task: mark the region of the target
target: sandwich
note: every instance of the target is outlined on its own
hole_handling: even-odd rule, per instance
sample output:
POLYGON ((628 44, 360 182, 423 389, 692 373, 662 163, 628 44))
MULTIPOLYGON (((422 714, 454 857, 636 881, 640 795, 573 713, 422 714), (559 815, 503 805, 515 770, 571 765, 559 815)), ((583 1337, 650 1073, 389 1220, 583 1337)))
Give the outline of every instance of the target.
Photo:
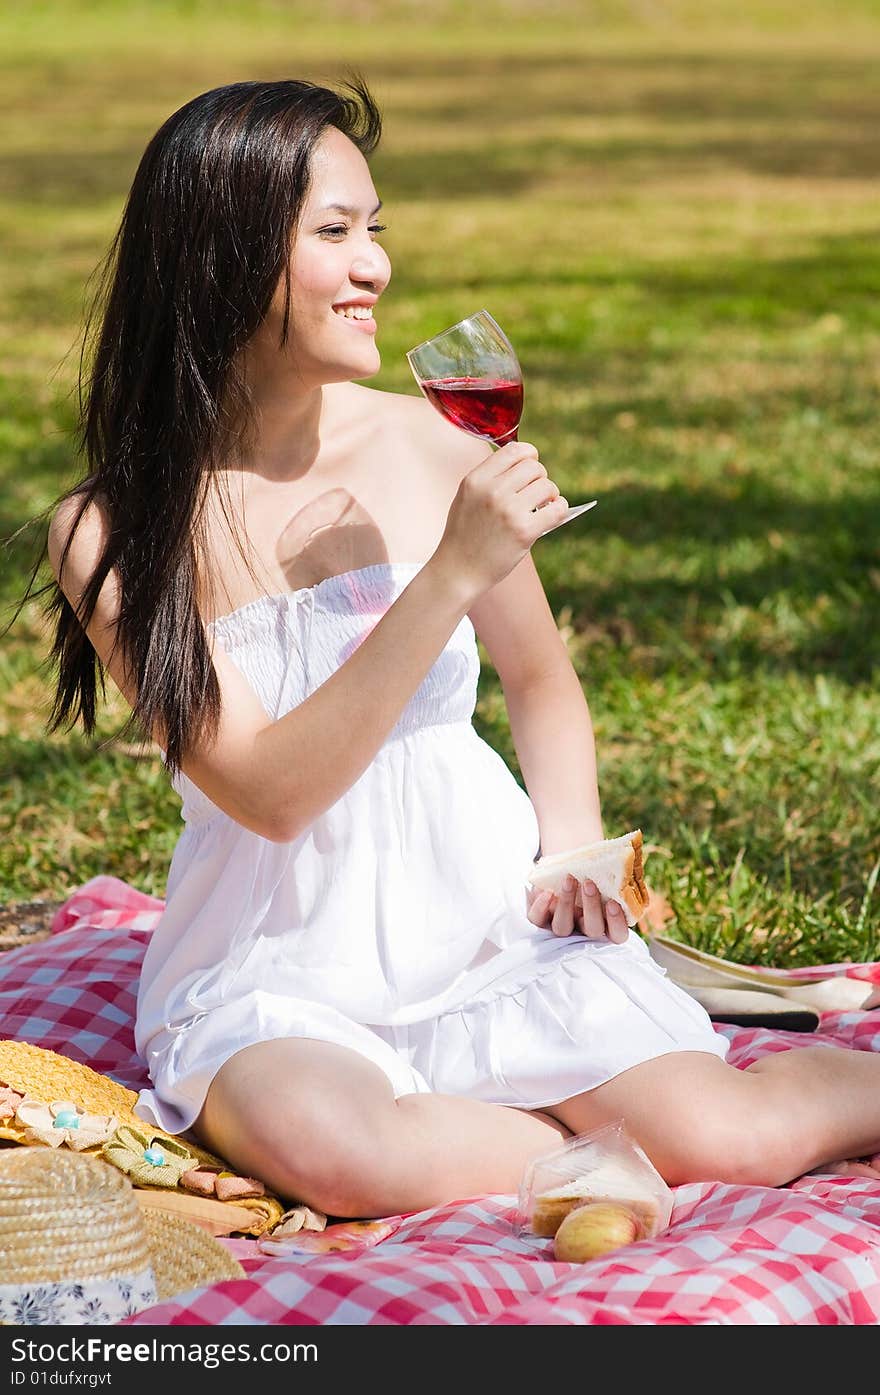
POLYGON ((543 1192, 535 1197, 530 1227, 533 1234, 544 1237, 554 1236, 564 1218, 573 1210, 583 1205, 601 1202, 625 1206, 633 1212, 639 1223, 641 1236, 653 1237, 668 1224, 671 1213, 671 1196, 659 1177, 657 1187, 652 1187, 629 1167, 614 1159, 607 1159, 578 1177, 556 1188, 543 1192))
POLYGON ((580 883, 589 878, 595 883, 603 901, 614 900, 623 907, 628 927, 633 927, 646 911, 649 897, 643 870, 643 843, 641 830, 636 829, 617 838, 604 840, 540 858, 527 872, 527 881, 537 890, 550 890, 558 894, 563 890, 565 879, 568 874, 575 876, 580 883))

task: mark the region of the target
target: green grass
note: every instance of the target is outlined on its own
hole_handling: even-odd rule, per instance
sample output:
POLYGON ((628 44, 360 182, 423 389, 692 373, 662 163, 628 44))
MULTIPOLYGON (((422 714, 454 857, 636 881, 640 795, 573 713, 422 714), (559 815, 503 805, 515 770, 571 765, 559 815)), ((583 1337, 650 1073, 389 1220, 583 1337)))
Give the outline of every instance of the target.
MULTIPOLYGON (((649 880, 672 905, 671 933, 719 953, 770 964, 880 958, 880 695, 880 448, 876 431, 880 362, 880 87, 880 4, 562 4, 482 4, 337 3, 317 23, 301 4, 0 4, 0 240, 0 535, 10 537, 78 475, 71 445, 76 340, 87 279, 112 233, 141 150, 161 120, 196 91, 238 78, 295 75, 330 81, 359 66, 381 99, 387 128, 373 173, 386 207, 394 278, 384 302, 380 388, 414 392, 403 351, 441 326, 485 304, 512 333, 527 377, 524 430, 569 498, 599 497, 596 513, 536 545, 534 556, 595 717, 605 820, 610 834, 640 824, 650 847, 649 880)), ((95 742, 75 733, 46 738, 48 634, 34 600, 5 637, 0 655, 0 898, 60 897, 97 872, 110 872, 161 896, 179 824, 179 804, 156 757, 135 759, 113 739, 126 713, 111 691, 95 742)), ((498 681, 485 655, 476 726, 520 776, 498 681)), ((4 620, 21 594, 42 530, 31 524, 5 548, 0 591, 4 620)))

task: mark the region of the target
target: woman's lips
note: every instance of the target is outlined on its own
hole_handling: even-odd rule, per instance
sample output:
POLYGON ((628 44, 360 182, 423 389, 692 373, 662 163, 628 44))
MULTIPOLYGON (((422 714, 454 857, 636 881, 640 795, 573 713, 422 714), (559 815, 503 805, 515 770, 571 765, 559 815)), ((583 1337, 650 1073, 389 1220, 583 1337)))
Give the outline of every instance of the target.
POLYGON ((376 320, 372 317, 364 319, 349 318, 343 315, 333 312, 336 319, 341 321, 346 325, 367 334, 375 335, 377 328, 376 320))

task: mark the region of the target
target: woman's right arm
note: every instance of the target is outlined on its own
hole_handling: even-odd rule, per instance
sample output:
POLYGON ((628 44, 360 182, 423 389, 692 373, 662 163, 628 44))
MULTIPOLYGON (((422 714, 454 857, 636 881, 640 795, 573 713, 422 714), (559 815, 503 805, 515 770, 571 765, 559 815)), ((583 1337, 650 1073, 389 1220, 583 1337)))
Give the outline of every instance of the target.
MULTIPOLYGON (((489 456, 464 477, 449 512, 446 529, 435 552, 352 655, 323 685, 290 712, 276 721, 269 717, 247 680, 217 642, 212 655, 221 695, 221 716, 215 739, 197 738, 182 761, 183 773, 236 822, 275 842, 293 841, 356 782, 378 753, 412 697, 476 599, 514 568, 544 529, 563 515, 567 506, 530 445, 512 443, 489 456)), ((68 500, 55 512, 49 532, 49 560, 65 594, 75 608, 103 550, 105 523, 94 505, 82 518, 59 576, 60 557, 79 505, 68 500)), ((136 688, 116 641, 120 596, 117 576, 109 574, 86 632, 102 663, 130 705, 136 701, 136 688)), ((164 732, 153 729, 151 736, 164 749, 164 732)))

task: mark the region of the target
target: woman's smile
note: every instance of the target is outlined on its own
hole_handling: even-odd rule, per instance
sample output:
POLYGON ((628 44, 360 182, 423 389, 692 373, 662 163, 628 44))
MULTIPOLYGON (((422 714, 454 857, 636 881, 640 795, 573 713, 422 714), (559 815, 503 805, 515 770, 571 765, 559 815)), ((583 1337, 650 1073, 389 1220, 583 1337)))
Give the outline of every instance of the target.
POLYGON ((368 334, 375 334, 377 329, 376 323, 372 310, 375 298, 368 300, 365 298, 341 303, 332 307, 335 316, 343 320, 352 327, 368 334))

